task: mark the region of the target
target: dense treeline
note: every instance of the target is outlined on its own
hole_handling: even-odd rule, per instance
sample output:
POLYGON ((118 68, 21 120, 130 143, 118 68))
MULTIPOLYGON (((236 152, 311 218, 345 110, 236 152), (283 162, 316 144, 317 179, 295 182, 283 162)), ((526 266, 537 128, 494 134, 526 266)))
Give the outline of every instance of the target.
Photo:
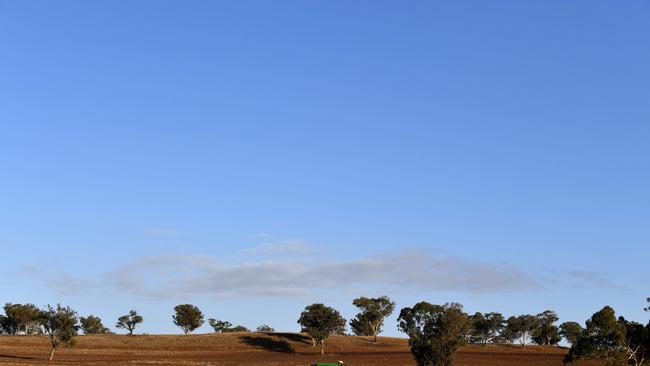
MULTIPOLYGON (((596 358, 607 359, 607 366, 621 366, 625 365, 650 366, 650 322, 646 325, 616 316, 614 309, 607 306, 595 313, 585 323, 584 327, 573 321, 558 324, 559 318, 553 310, 547 310, 535 315, 525 314, 507 317, 497 312, 466 314, 461 304, 453 303, 439 305, 422 302, 400 310, 398 318, 398 329, 407 335, 413 356, 419 366, 452 366, 457 348, 467 343, 483 345, 501 343, 516 343, 524 347, 529 343, 556 347, 564 338, 571 347, 565 359, 567 363, 596 358)), ((33 304, 17 304, 7 303, 4 307, 4 315, 0 315, 0 334, 39 334, 48 336, 51 344, 50 361, 58 347, 73 345, 78 332, 85 334, 113 334, 95 314, 80 318, 72 308, 62 306, 39 308, 33 304)), ((311 338, 313 346, 320 345, 322 355, 325 349, 325 341, 333 334, 346 334, 346 327, 349 323, 353 335, 373 337, 373 342, 377 342, 377 337, 382 331, 385 319, 395 311, 395 304, 388 296, 375 298, 359 297, 352 304, 360 310, 349 322, 335 309, 319 303, 307 305, 297 321, 302 331, 311 338)), ((184 304, 175 306, 172 320, 186 335, 205 324, 203 312, 194 305, 184 304)), ((132 336, 138 325, 144 322, 144 318, 133 309, 118 318, 114 326, 125 331, 132 336)), ((208 324, 217 332, 249 332, 248 328, 210 317, 208 324)), ((265 324, 257 327, 257 332, 275 332, 273 328, 265 324)), ((647 298, 648 306, 643 310, 650 311, 650 298, 647 298)))

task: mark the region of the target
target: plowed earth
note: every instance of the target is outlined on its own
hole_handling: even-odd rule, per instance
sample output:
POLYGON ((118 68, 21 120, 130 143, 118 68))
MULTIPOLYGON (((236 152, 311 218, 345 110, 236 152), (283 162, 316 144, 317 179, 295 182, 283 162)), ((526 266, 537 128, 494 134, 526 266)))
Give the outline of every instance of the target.
MULTIPOLYGON (((405 339, 391 338, 380 338, 376 344, 364 337, 334 336, 326 342, 326 355, 321 357, 319 348, 312 348, 310 339, 299 334, 285 333, 233 333, 229 334, 183 335, 142 335, 134 336, 116 335, 78 336, 75 346, 57 349, 54 360, 50 362, 45 361, 49 354, 49 342, 45 336, 0 336, 0 365, 206 365, 237 365, 302 366, 314 363, 342 360, 349 366, 392 365, 415 365, 405 339)), ((566 349, 556 347, 501 345, 478 346, 473 345, 462 348, 457 357, 456 366, 561 366, 566 349)), ((601 366, 598 361, 581 362, 580 366, 601 366)))

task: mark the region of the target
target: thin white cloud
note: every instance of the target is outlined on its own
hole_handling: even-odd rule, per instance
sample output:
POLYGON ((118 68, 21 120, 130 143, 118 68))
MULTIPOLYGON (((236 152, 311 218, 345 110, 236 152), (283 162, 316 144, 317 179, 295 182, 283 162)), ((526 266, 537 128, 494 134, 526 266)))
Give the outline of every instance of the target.
POLYGON ((308 260, 287 259, 261 260, 238 263, 227 263, 215 257, 186 255, 145 257, 117 268, 101 275, 99 280, 82 283, 69 282, 81 287, 85 285, 93 288, 110 289, 142 297, 166 299, 185 298, 191 296, 239 297, 261 296, 296 297, 308 296, 320 290, 344 291, 358 289, 379 289, 396 292, 401 291, 434 291, 461 292, 478 294, 487 293, 522 292, 539 289, 540 285, 529 275, 515 267, 504 263, 492 263, 456 257, 445 257, 435 258, 420 252, 412 251, 371 256, 357 259, 320 261, 315 258, 308 260))
POLYGON ((621 286, 611 282, 600 274, 595 272, 583 270, 575 270, 568 273, 571 282, 570 286, 574 288, 583 289, 605 289, 627 294, 631 290, 625 286, 621 286))
POLYGON ((44 281, 46 286, 53 289, 57 292, 63 295, 78 295, 83 293, 86 289, 99 287, 99 284, 94 280, 88 280, 77 277, 67 272, 61 271, 52 276, 50 276, 44 281))

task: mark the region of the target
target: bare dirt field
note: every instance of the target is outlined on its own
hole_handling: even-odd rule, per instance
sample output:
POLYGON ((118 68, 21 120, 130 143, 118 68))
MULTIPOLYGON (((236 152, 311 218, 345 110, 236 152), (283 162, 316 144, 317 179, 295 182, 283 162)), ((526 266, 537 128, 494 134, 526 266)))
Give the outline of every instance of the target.
MULTIPOLYGON (((312 347, 309 339, 299 334, 285 333, 233 333, 229 334, 183 335, 140 335, 131 337, 122 335, 79 336, 74 347, 57 349, 54 361, 48 362, 49 346, 47 338, 43 336, 0 336, 0 365, 239 365, 300 366, 309 365, 317 361, 332 361, 343 360, 350 366, 389 365, 415 365, 405 339, 391 338, 380 338, 376 344, 363 337, 336 336, 328 339, 325 357, 320 355, 320 350, 312 347)), ((554 347, 528 346, 524 349, 513 345, 491 345, 487 346, 466 346, 459 353, 456 364, 460 366, 518 366, 522 365, 539 366, 561 366, 566 349, 554 347)), ((579 366, 593 366, 602 364, 594 362, 581 362, 579 366)))

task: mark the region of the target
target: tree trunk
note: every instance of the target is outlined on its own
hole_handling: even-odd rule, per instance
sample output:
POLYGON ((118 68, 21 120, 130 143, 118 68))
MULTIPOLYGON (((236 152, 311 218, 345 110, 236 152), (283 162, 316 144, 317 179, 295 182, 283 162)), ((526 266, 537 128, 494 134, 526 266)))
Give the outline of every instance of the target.
POLYGON ((315 348, 316 347, 316 343, 315 339, 311 336, 310 336, 312 343, 312 348, 315 348))
POLYGON ((378 324, 374 324, 374 326, 369 320, 368 322, 369 326, 373 333, 373 343, 375 343, 377 342, 378 324))
POLYGON ((48 360, 49 361, 53 360, 54 354, 56 347, 54 346, 52 346, 50 354, 48 360))
POLYGON ((322 340, 320 341, 321 347, 321 355, 324 355, 324 340, 322 340))

